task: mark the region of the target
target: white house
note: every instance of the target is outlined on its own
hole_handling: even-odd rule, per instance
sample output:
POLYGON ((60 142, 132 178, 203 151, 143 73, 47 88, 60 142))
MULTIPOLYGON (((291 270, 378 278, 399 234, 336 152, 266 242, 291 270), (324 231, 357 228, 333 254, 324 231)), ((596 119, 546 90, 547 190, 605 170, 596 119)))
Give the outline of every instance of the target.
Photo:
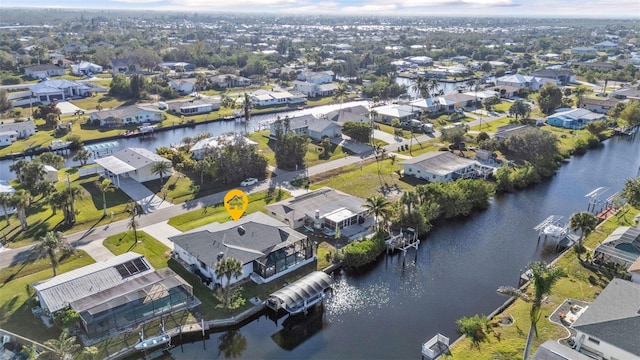
POLYGON ((52 64, 43 64, 41 65, 37 65, 25 68, 24 70, 26 75, 34 79, 42 79, 53 76, 60 76, 66 74, 66 69, 57 66, 52 64))
POLYGON ((479 176, 479 171, 483 166, 477 161, 461 157, 445 150, 444 152, 428 152, 412 158, 405 160, 400 163, 404 170, 404 174, 412 176, 432 182, 446 182, 455 180, 461 178, 474 178, 479 176))
POLYGON ((13 142, 17 140, 18 135, 17 131, 0 131, 0 147, 11 145, 13 142))
POLYGON ((496 79, 496 85, 498 86, 502 85, 511 86, 519 88, 526 88, 537 91, 541 88, 544 82, 542 79, 531 76, 524 75, 518 74, 513 74, 500 77, 496 79))
POLYGON ((45 173, 43 179, 43 181, 51 183, 55 183, 59 181, 58 170, 52 166, 48 165, 44 165, 43 168, 45 173))
POLYGON ((220 109, 221 105, 219 101, 211 98, 207 98, 203 99, 194 99, 186 101, 175 102, 169 103, 169 107, 170 111, 180 115, 185 115, 185 116, 201 114, 206 114, 220 109))
POLYGON ((124 126, 128 125, 162 121, 164 117, 163 111, 154 108, 141 105, 131 105, 110 110, 104 110, 95 112, 90 115, 89 120, 91 122, 99 122, 101 126, 111 127, 116 126, 124 126))
POLYGON ((83 75, 94 74, 103 72, 103 67, 99 65, 90 62, 84 61, 82 63, 76 64, 71 65, 71 72, 76 75, 83 75))
POLYGON ((381 122, 387 124, 391 124, 393 119, 397 118, 401 122, 406 122, 412 119, 419 114, 421 110, 420 108, 408 105, 396 104, 392 104, 390 105, 386 105, 373 108, 372 110, 376 112, 374 120, 377 122, 381 122))
POLYGON ((196 84, 197 78, 187 78, 185 79, 180 79, 170 80, 169 84, 175 91, 181 94, 189 94, 193 93, 196 89, 196 84))
MULTIPOLYGON (((120 178, 131 178, 141 183, 153 180, 159 179, 161 175, 152 173, 152 168, 156 162, 165 162, 171 165, 171 161, 143 148, 126 148, 110 156, 96 159, 95 161, 99 166, 103 168, 105 176, 111 178, 114 184, 119 187, 120 185, 120 178)), ((164 174, 163 177, 170 177, 174 170, 171 168, 168 173, 164 174)))
POLYGON ((269 137, 275 139, 278 131, 285 133, 286 126, 283 122, 288 121, 288 125, 289 131, 301 135, 306 135, 315 140, 322 140, 322 138, 326 136, 331 138, 341 136, 341 126, 338 124, 323 117, 318 118, 313 115, 303 115, 287 119, 289 120, 282 119, 279 121, 272 122, 270 125, 270 132, 269 137))
POLYGON ((318 97, 329 96, 333 94, 338 88, 336 84, 330 83, 317 84, 312 82, 295 80, 297 81, 293 81, 293 90, 298 91, 303 94, 309 97, 318 97))
POLYGON ((207 154, 224 148, 225 146, 242 142, 246 144, 254 146, 259 145, 254 141, 249 139, 238 134, 229 134, 216 137, 211 137, 200 140, 193 145, 189 150, 193 154, 192 159, 200 160, 204 158, 207 154))
POLYGON ((325 137, 333 138, 342 136, 341 125, 335 122, 323 118, 319 118, 314 121, 308 126, 308 134, 311 139, 318 140, 322 139, 325 137))
POLYGON ((240 76, 232 74, 228 74, 224 75, 218 75, 209 77, 209 81, 213 87, 222 89, 226 88, 237 87, 247 87, 251 85, 251 80, 245 77, 240 76))
POLYGON ((307 98, 303 94, 299 93, 293 93, 286 91, 269 91, 262 89, 251 93, 250 95, 253 105, 264 107, 277 105, 296 104, 302 103, 306 102, 307 98))
POLYGON ((338 227, 341 235, 351 238, 362 235, 375 221, 369 212, 364 206, 367 202, 362 199, 328 187, 323 188, 272 204, 265 207, 266 212, 271 216, 285 223, 294 230, 304 227, 316 231, 334 234, 338 227))
POLYGON ((15 139, 25 139, 35 134, 37 131, 34 121, 22 121, 20 122, 14 122, 8 123, 10 122, 0 124, 0 132, 5 133, 11 133, 15 132, 15 139))
POLYGON ((574 322, 571 327, 575 330, 576 350, 590 354, 596 354, 603 359, 613 359, 640 360, 640 312, 640 285, 617 278, 614 278, 598 296, 574 322))
POLYGON ((306 236, 290 228, 281 222, 260 212, 257 212, 242 218, 238 222, 231 221, 224 223, 213 223, 177 236, 173 236, 169 238, 174 244, 174 253, 187 265, 189 270, 200 276, 204 283, 212 288, 219 286, 227 286, 226 278, 218 278, 215 273, 216 264, 225 259, 230 258, 238 260, 242 265, 242 274, 237 277, 233 277, 228 281, 232 284, 244 279, 249 278, 259 284, 268 282, 314 261, 313 244, 306 236))
MULTIPOLYGON (((7 180, 0 180, 0 194, 9 194, 9 195, 15 192, 15 189, 11 186, 7 180)), ((7 210, 6 208, 8 214, 12 214, 16 212, 16 211, 15 207, 7 206, 7 210)), ((5 215, 3 206, 0 206, 0 216, 4 216, 5 215)))
POLYGON ((317 84, 325 84, 333 82, 335 74, 334 72, 329 70, 329 71, 316 72, 312 71, 303 71, 297 75, 297 79, 301 81, 311 82, 317 84))
POLYGON ((52 102, 72 98, 85 97, 91 95, 93 91, 91 87, 81 82, 73 81, 65 79, 58 79, 54 80, 47 80, 33 85, 29 87, 32 96, 36 101, 46 105, 52 102))
POLYGON ((603 99, 583 98, 580 102, 579 106, 592 112, 603 114, 605 114, 611 109, 615 107, 619 101, 615 99, 603 99))

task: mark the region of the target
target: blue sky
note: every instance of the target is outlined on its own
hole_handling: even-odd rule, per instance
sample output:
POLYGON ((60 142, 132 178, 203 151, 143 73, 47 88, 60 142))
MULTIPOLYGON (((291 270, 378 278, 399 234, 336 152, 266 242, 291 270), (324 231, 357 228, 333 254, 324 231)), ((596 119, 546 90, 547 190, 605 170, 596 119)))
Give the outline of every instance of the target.
POLYGON ((554 17, 633 18, 640 19, 640 0, 394 0, 216 0, 30 0, 24 3, 12 0, 0 0, 0 7, 28 6, 33 7, 54 7, 112 9, 152 9, 157 10, 246 12, 308 14, 371 15, 480 16, 541 17, 554 17))

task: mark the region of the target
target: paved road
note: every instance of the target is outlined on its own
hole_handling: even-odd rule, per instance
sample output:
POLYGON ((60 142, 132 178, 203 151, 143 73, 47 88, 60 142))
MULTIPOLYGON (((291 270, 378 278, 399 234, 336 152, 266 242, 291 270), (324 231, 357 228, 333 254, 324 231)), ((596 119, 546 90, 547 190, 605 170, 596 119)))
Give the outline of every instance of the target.
MULTIPOLYGON (((291 191, 299 192, 300 190, 292 186, 289 182, 300 177, 317 175, 338 168, 358 163, 374 156, 373 149, 371 151, 338 159, 297 171, 286 171, 275 169, 276 176, 270 178, 248 188, 243 188, 246 192, 251 193, 266 190, 270 188, 281 188, 291 191)), ((83 250, 99 262, 111 255, 101 243, 106 237, 128 231, 128 218, 105 225, 92 228, 88 230, 70 234, 65 237, 72 246, 83 250)), ((160 227, 169 226, 162 223, 173 217, 189 211, 205 208, 222 202, 227 191, 188 201, 182 204, 172 205, 158 209, 151 213, 141 215, 137 220, 139 229, 146 228, 153 230, 155 223, 160 227)), ((17 249, 0 249, 0 269, 21 263, 33 255, 31 245, 17 249)), ((384 146, 388 153, 396 151, 400 145, 407 145, 418 142, 423 143, 440 136, 439 131, 431 134, 415 136, 413 140, 407 139, 384 146)), ((481 120, 473 120, 467 124, 472 127, 481 120)))

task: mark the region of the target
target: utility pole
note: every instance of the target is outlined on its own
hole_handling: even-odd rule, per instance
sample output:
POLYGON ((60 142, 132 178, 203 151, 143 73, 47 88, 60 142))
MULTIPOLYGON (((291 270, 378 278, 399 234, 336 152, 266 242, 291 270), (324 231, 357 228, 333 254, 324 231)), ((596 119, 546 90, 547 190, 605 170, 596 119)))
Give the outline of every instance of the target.
POLYGON ((67 176, 67 180, 68 188, 70 196, 70 207, 71 211, 70 218, 71 223, 75 224, 75 219, 74 198, 71 186, 71 182, 70 181, 68 173, 67 176))

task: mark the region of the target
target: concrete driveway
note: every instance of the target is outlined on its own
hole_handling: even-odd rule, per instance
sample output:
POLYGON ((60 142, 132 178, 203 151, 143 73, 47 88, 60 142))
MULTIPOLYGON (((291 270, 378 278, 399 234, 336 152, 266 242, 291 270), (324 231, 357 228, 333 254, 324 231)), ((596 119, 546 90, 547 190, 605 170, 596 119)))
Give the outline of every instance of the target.
POLYGON ((77 110, 81 110, 83 111, 85 110, 78 107, 73 104, 66 101, 61 101, 56 104, 56 107, 61 110, 62 115, 74 115, 77 110))
POLYGON ((142 184, 130 178, 124 178, 120 177, 120 189, 128 195, 133 200, 143 208, 144 213, 149 213, 161 208, 168 207, 172 205, 171 203, 165 201, 157 196, 142 184))

